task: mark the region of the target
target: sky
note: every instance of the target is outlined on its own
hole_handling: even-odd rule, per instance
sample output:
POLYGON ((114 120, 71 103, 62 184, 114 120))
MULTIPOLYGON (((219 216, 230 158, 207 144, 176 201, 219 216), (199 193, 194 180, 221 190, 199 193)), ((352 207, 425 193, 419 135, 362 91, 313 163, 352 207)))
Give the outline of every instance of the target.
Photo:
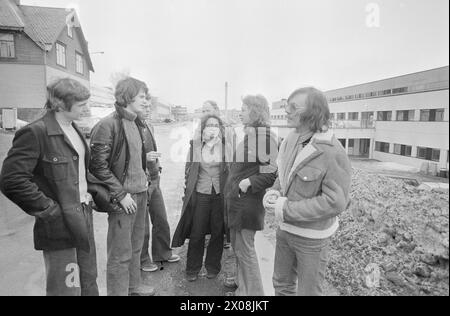
POLYGON ((216 100, 223 108, 225 97, 225 82, 229 83, 229 108, 240 109, 242 96, 249 94, 262 94, 271 102, 286 98, 297 88, 312 85, 324 91, 448 65, 449 47, 449 0, 341 0, 134 0, 22 0, 22 4, 56 7, 71 7, 76 9, 91 52, 105 52, 92 55, 95 71, 91 78, 92 84, 111 86, 111 74, 123 71, 146 82, 152 94, 173 104, 187 106, 191 111, 200 107, 205 100, 216 100))

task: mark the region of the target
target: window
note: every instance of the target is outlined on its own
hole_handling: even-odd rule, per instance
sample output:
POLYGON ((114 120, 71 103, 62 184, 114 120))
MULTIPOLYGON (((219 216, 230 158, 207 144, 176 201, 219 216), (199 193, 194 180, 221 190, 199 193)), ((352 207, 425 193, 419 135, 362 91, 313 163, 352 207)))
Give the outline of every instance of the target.
POLYGON ((414 110, 409 110, 405 111, 397 111, 397 121, 412 121, 414 120, 414 116, 415 112, 414 110))
POLYGON ((433 109, 429 110, 421 110, 420 113, 420 120, 423 121, 428 122, 432 122, 437 121, 435 122, 440 122, 444 121, 444 109, 433 109))
POLYGON ((330 120, 334 121, 336 116, 336 114, 335 113, 331 113, 330 116, 330 120))
POLYGON ((359 113, 357 112, 350 112, 349 115, 348 120, 355 121, 357 121, 359 117, 359 113))
POLYGON ((399 144, 394 144, 394 153, 398 155, 406 156, 411 157, 412 150, 412 146, 403 145, 399 144))
POLYGON ((76 72, 80 74, 84 74, 84 63, 83 56, 81 54, 77 53, 76 54, 76 72))
POLYGON ((12 34, 8 34, 0 33, 0 58, 15 58, 15 50, 14 35, 12 34))
POLYGON ((69 25, 67 25, 67 33, 68 37, 73 38, 73 26, 69 25))
POLYGON ((417 158, 433 161, 439 162, 440 158, 440 151, 441 150, 437 149, 422 147, 418 147, 417 150, 417 158))
POLYGON ((389 143, 381 142, 376 142, 375 145, 375 150, 379 152, 389 153, 389 149, 390 145, 389 143))
POLYGON ((381 112, 377 112, 377 120, 380 121, 391 121, 392 119, 392 111, 379 111, 381 112))
POLYGON ((346 113, 337 113, 337 120, 341 120, 341 121, 345 120, 346 113))
POLYGON ((390 95, 392 92, 392 90, 390 89, 386 90, 380 91, 378 93, 378 96, 390 95))
POLYGON ((395 94, 405 93, 408 92, 408 87, 400 87, 402 88, 397 88, 392 90, 392 93, 395 94))
POLYGON ((349 145, 348 143, 349 148, 354 148, 355 146, 355 139, 349 139, 349 145))
POLYGON ((56 43, 57 64, 63 67, 66 67, 66 47, 59 43, 56 43))

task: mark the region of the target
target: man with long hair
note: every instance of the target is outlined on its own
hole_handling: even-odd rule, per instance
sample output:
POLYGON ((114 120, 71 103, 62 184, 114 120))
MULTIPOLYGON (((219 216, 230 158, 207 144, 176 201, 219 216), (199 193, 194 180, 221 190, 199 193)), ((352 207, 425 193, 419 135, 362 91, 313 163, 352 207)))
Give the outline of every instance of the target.
POLYGON ((147 166, 147 160, 155 157, 147 157, 144 133, 145 125, 139 118, 145 110, 149 98, 148 89, 145 83, 136 79, 128 77, 118 82, 115 91, 116 102, 115 106, 116 111, 100 121, 93 130, 91 142, 92 154, 90 168, 91 172, 108 187, 112 203, 120 206, 120 211, 113 211, 109 213, 108 222, 107 253, 107 288, 108 296, 125 296, 129 295, 146 296, 154 295, 154 289, 142 286, 140 270, 140 258, 144 240, 148 185, 147 166))

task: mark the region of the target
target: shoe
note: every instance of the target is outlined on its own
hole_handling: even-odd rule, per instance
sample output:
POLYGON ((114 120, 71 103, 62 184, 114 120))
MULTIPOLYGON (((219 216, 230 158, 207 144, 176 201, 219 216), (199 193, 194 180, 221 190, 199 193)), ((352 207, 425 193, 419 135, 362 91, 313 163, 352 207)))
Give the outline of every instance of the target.
POLYGON ((231 289, 237 289, 238 287, 236 283, 234 278, 233 277, 229 277, 224 280, 224 286, 231 289))
POLYGON ((131 292, 129 295, 130 296, 138 296, 145 297, 154 296, 156 293, 155 289, 151 287, 145 286, 144 286, 140 288, 135 292, 131 292))
POLYGON ((189 282, 194 282, 198 279, 198 275, 186 275, 186 280, 189 282))
POLYGON ((175 263, 180 261, 180 259, 181 259, 179 255, 173 255, 166 261, 170 263, 175 263))
POLYGON ((215 279, 218 275, 218 273, 210 273, 208 272, 206 276, 208 279, 215 279))
POLYGON ((141 265, 141 270, 145 272, 154 272, 159 270, 159 269, 158 265, 152 262, 148 263, 146 263, 141 265))

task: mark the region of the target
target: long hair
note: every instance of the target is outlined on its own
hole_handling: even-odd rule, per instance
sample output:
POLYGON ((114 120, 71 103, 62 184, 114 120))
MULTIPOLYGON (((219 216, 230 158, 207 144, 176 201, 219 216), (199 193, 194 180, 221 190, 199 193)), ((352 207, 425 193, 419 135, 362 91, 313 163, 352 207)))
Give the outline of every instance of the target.
POLYGON ((200 136, 203 142, 203 133, 206 126, 207 121, 212 118, 215 119, 219 122, 219 128, 221 135, 222 140, 225 136, 225 129, 224 124, 221 118, 218 116, 214 114, 209 114, 201 118, 201 121, 200 136))
POLYGON ((47 88, 47 100, 45 105, 45 109, 49 111, 57 112, 64 111, 71 111, 72 106, 76 103, 88 100, 91 95, 87 87, 86 87, 78 81, 70 78, 62 78, 64 79, 59 79, 51 83, 47 88))
POLYGON ((270 127, 270 110, 267 99, 261 95, 246 95, 242 100, 243 104, 245 104, 248 108, 250 113, 249 115, 252 120, 248 127, 270 127))
POLYGON ((300 124, 304 126, 308 126, 309 130, 315 133, 320 132, 324 132, 329 129, 330 121, 330 112, 328 102, 323 92, 313 87, 307 87, 305 88, 298 89, 291 94, 288 100, 288 104, 290 104, 291 99, 297 95, 301 94, 305 94, 306 96, 305 104, 306 108, 302 113, 298 113, 300 116, 300 124))
POLYGON ((144 82, 137 79, 130 77, 126 77, 128 78, 123 79, 118 82, 116 86, 115 91, 116 104, 124 108, 134 101, 135 97, 142 91, 148 96, 149 90, 147 86, 144 82))

